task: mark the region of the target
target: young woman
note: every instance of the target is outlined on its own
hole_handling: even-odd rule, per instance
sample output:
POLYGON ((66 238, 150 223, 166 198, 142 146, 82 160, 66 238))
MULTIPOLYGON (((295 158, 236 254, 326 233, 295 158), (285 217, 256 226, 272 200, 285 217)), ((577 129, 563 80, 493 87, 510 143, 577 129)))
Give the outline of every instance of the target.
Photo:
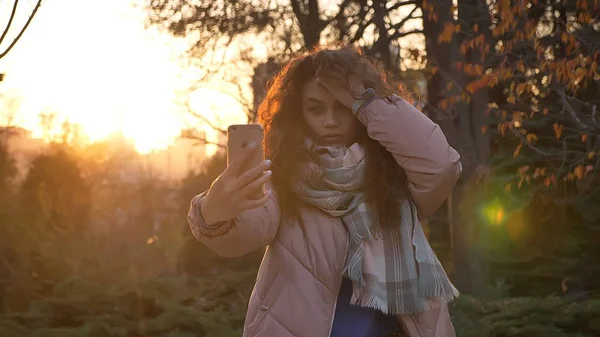
POLYGON ((241 162, 232 163, 213 183, 210 189, 192 199, 188 219, 195 237, 222 256, 237 257, 260 248, 267 247, 249 303, 244 330, 246 337, 382 337, 401 329, 409 336, 446 337, 455 335, 446 304, 458 295, 425 238, 420 222, 432 214, 448 196, 462 170, 458 153, 450 147, 440 128, 418 110, 397 95, 380 69, 357 50, 348 47, 337 50, 319 50, 293 60, 276 76, 258 113, 265 130, 265 147, 269 161, 241 173, 241 162), (269 187, 261 199, 252 199, 249 195, 264 183, 269 187))

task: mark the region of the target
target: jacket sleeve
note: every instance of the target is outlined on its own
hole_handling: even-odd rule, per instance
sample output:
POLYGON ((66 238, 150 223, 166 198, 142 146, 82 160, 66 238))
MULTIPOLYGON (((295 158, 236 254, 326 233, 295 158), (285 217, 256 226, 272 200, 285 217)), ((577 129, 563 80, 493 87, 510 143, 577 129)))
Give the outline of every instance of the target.
POLYGON ((377 141, 385 147, 394 157, 407 174, 409 191, 417 206, 419 219, 424 219, 433 214, 450 194, 462 170, 459 153, 449 145, 445 136, 438 125, 429 119, 426 115, 398 96, 395 95, 387 98, 377 98, 360 111, 357 116, 360 122, 366 126, 369 137, 377 141))
POLYGON ((207 225, 201 213, 201 205, 205 198, 207 192, 203 192, 192 199, 187 218, 191 230, 195 238, 217 253, 219 255, 225 257, 239 257, 256 250, 267 246, 274 240, 279 226, 280 218, 280 213, 275 192, 272 190, 271 196, 264 206, 257 208, 244 211, 235 218, 228 221, 222 222, 212 225, 207 225))

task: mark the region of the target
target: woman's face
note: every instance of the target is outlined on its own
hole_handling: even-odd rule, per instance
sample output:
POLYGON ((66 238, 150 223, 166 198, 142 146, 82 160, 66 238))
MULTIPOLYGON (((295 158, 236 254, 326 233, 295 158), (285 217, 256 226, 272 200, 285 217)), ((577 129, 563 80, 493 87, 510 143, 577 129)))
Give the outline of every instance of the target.
POLYGON ((357 133, 359 121, 352 113, 350 109, 340 103, 321 85, 313 79, 306 84, 303 89, 302 102, 302 111, 304 119, 311 135, 320 145, 344 145, 348 146, 357 141, 357 133))

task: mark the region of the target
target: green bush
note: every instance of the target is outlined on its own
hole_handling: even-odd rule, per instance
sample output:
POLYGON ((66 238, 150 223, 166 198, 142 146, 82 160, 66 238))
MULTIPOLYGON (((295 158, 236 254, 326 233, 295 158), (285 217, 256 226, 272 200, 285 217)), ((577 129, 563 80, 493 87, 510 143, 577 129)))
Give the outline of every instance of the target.
MULTIPOLYGON (((7 337, 33 336, 38 337, 80 337, 84 336, 101 337, 121 337, 156 336, 179 337, 241 337, 247 302, 255 277, 255 271, 242 272, 225 272, 191 282, 177 278, 159 278, 113 284, 94 283, 77 278, 70 278, 57 285, 50 296, 39 298, 24 312, 8 312, 0 317, 0 336, 7 337)), ((569 336, 585 337, 600 336, 600 301, 573 302, 557 297, 533 298, 514 298, 486 301, 463 295, 450 306, 458 337, 539 337, 569 336)))
POLYGON ((467 296, 462 296, 452 304, 451 310, 455 327, 457 331, 457 336, 464 337, 515 337, 519 336, 528 337, 585 337, 600 336, 600 300, 576 302, 557 297, 532 298, 510 298, 486 302, 467 296))
POLYGON ((110 285, 95 284, 76 278, 69 279, 56 286, 52 294, 36 300, 26 312, 8 312, 0 317, 0 336, 73 337, 87 336, 108 337, 126 336, 217 337, 241 336, 245 311, 255 272, 240 273, 224 273, 213 278, 200 280, 189 286, 185 279, 151 279, 142 281, 110 285))

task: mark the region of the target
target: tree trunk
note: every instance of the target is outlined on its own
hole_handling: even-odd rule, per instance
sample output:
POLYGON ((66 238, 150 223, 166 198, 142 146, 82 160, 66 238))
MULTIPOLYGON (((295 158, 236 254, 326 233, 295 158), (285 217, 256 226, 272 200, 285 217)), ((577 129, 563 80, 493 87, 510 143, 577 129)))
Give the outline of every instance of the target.
POLYGON ((390 47, 391 43, 387 29, 385 19, 387 12, 386 5, 386 1, 380 0, 373 0, 373 5, 374 15, 373 19, 376 29, 378 37, 374 43, 372 49, 371 54, 382 62, 386 68, 392 71, 396 75, 396 70, 398 69, 398 65, 392 64, 391 59, 390 47))
MULTIPOLYGON (((470 242, 469 267, 471 282, 471 291, 475 294, 485 294, 489 281, 489 266, 485 260, 485 253, 489 235, 488 227, 478 215, 481 208, 477 201, 485 200, 486 182, 485 177, 488 173, 487 164, 490 157, 490 142, 489 133, 482 133, 481 128, 488 123, 486 116, 487 105, 489 100, 487 87, 478 90, 471 94, 466 119, 461 133, 465 138, 462 145, 467 145, 469 156, 465 173, 473 191, 478 198, 471 205, 466 205, 470 209, 457 214, 464 219, 456 219, 464 223, 466 217, 471 218, 469 222, 474 226, 467 235, 470 242)), ((490 28, 491 22, 489 10, 484 2, 477 0, 460 0, 458 4, 459 16, 463 29, 474 33, 476 25, 478 29, 475 34, 482 34, 486 43, 491 43, 492 35, 490 28)), ((485 56, 482 52, 482 47, 467 50, 465 57, 465 64, 483 64, 485 56)), ((470 82, 476 78, 465 78, 470 82)))
MULTIPOLYGON (((454 35, 449 43, 439 43, 438 39, 446 23, 456 23, 452 11, 452 0, 437 1, 430 11, 424 10, 423 25, 426 43, 428 66, 437 68, 437 72, 427 82, 428 102, 425 108, 441 127, 446 135, 450 144, 461 154, 463 172, 448 203, 452 241, 453 263, 454 269, 452 275, 457 288, 463 293, 480 293, 484 291, 488 273, 482 259, 482 244, 481 239, 487 237, 478 215, 479 205, 485 192, 485 185, 481 183, 482 174, 486 173, 485 164, 489 157, 489 139, 479 131, 485 123, 485 112, 487 108, 487 91, 481 90, 473 94, 470 100, 461 100, 446 107, 439 105, 445 98, 458 96, 465 91, 465 86, 470 80, 466 74, 456 68, 456 63, 480 63, 481 53, 471 50, 466 56, 460 53, 461 36, 454 35)), ((469 25, 461 28, 471 31, 476 22, 482 31, 489 30, 489 15, 485 6, 474 0, 460 0, 458 4, 459 8, 460 21, 469 25)))
POLYGON ((309 0, 305 3, 304 0, 291 0, 291 4, 293 12, 296 17, 303 40, 305 49, 309 51, 316 47, 320 44, 320 39, 324 26, 322 21, 319 16, 319 5, 318 0, 309 0))

